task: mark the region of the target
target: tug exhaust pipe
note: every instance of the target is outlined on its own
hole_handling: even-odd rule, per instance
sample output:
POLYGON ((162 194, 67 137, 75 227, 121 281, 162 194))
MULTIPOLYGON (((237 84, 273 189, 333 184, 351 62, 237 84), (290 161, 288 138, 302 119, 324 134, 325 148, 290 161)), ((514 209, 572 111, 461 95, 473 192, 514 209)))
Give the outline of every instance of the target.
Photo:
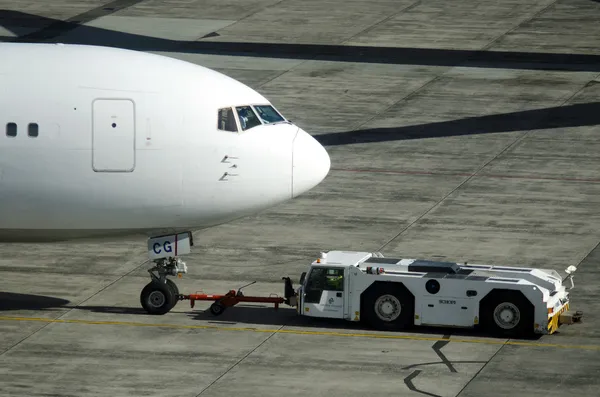
POLYGON ((284 282, 284 303, 285 303, 290 306, 295 306, 297 297, 291 280, 290 277, 281 277, 284 282))

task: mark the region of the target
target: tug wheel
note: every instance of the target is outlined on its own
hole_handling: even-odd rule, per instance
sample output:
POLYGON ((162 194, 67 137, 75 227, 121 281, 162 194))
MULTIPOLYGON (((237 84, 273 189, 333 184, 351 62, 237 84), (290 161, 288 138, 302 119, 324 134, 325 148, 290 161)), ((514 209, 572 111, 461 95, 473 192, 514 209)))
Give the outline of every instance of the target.
POLYGON ((528 337, 533 334, 534 326, 534 309, 531 303, 518 291, 496 290, 485 297, 480 306, 480 317, 482 326, 492 333, 500 336, 519 337, 528 337))
POLYGON ((413 324, 414 310, 414 298, 410 292, 400 283, 375 283, 363 293, 362 308, 363 318, 375 329, 387 331, 395 331, 405 329, 413 324))

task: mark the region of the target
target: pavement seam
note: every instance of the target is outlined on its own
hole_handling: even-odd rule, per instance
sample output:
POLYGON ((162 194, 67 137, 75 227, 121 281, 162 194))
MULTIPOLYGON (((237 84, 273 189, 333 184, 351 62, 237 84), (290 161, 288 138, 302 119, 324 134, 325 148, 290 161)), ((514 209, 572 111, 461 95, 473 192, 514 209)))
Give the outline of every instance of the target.
MULTIPOLYGON (((210 33, 214 33, 218 34, 218 32, 222 30, 232 26, 258 13, 263 11, 266 8, 270 8, 275 7, 284 2, 288 0, 281 0, 279 1, 265 6, 255 11, 250 13, 235 21, 212 32, 210 33)), ((195 41, 198 41, 204 38, 206 38, 206 34, 196 39, 195 41)))
MULTIPOLYGON (((78 304, 72 307, 57 317, 52 320, 59 320, 63 317, 79 307, 83 304, 88 301, 119 281, 128 276, 139 269, 140 267, 149 262, 149 260, 145 260, 144 262, 137 266, 136 266, 130 271, 120 276, 100 289, 84 300, 78 304)), ((0 353, 0 357, 7 353, 21 344, 31 337, 35 335, 46 328, 54 322, 50 321, 44 325, 5 349, 0 353)))
MULTIPOLYGON (((582 258, 577 264, 578 269, 581 265, 587 258, 592 252, 600 246, 600 240, 593 249, 588 252, 589 253, 582 258)), ((585 84, 564 102, 563 105, 565 104, 586 88, 589 83, 589 82, 585 84)), ((592 79, 589 81, 594 81, 600 78, 600 73, 597 75, 592 79)))
MULTIPOLYGON (((470 176, 427 211, 412 222, 393 238, 376 251, 380 251, 388 245, 417 222, 440 204, 449 196, 480 172, 488 165, 502 154, 519 142, 520 142, 528 135, 529 131, 525 131, 514 141, 506 147, 499 153, 477 170, 474 174, 470 176)), ((484 369, 497 355, 507 344, 503 343, 497 350, 473 376, 456 395, 456 397, 460 396, 463 392, 477 377, 484 369)), ((512 29, 495 39, 482 49, 487 49, 495 42, 508 33, 516 29, 523 24, 533 19, 533 17, 520 23, 512 29)), ((575 97, 586 87, 587 83, 586 83, 561 103, 560 106, 563 106, 575 97)), ((596 246, 577 264, 578 268, 584 260, 597 248, 600 246, 600 240, 596 246)), ((553 2, 534 15, 536 16, 540 14, 553 4, 556 2, 553 2)), ((600 75, 600 74, 594 78, 597 79, 600 75)))
POLYGON ((471 378, 460 390, 456 395, 455 397, 457 397, 469 386, 472 381, 476 379, 476 378, 484 369, 498 354, 506 345, 506 343, 502 345, 501 345, 497 350, 486 362, 471 378))
MULTIPOLYGON (((498 349, 487 361, 473 376, 456 395, 456 397, 460 396, 465 389, 475 380, 484 369, 498 354, 507 344, 511 340, 509 339, 502 345, 498 349)), ((515 144, 523 140, 528 135, 529 131, 525 131, 521 136, 496 156, 484 165, 478 172, 515 144)), ((587 83, 577 90, 570 96, 559 105, 563 106, 580 93, 586 87, 587 83)), ((598 247, 600 246, 600 240, 596 245, 577 265, 579 267, 582 262, 598 247)), ((397 237, 411 226, 419 220, 417 219, 397 235, 394 239, 397 237)), ((444 198, 427 212, 438 206, 446 198, 444 198)), ((464 184, 466 181, 458 186, 454 191, 464 184)), ((386 245, 393 241, 392 238, 386 245)), ((469 177, 467 180, 471 179, 473 177, 469 177)))
POLYGON ((263 11, 263 9, 276 7, 287 0, 281 0, 272 4, 266 5, 259 9, 244 16, 238 20, 231 24, 216 31, 214 32, 216 33, 220 30, 234 25, 246 19, 263 11))
MULTIPOLYGON (((192 325, 168 323, 153 323, 118 321, 71 319, 56 319, 29 317, 0 316, 0 321, 59 323, 68 324, 142 327, 147 328, 179 329, 194 330, 204 330, 230 332, 246 332, 270 334, 281 334, 311 336, 322 336, 352 338, 382 339, 404 341, 448 341, 443 337, 437 337, 421 336, 417 334, 395 333, 395 334, 371 332, 364 330, 358 329, 353 332, 329 331, 308 331, 301 325, 293 325, 283 324, 277 329, 269 328, 243 327, 230 327, 215 325, 192 325), (289 326, 302 328, 300 329, 282 329, 289 326)), ((553 343, 537 342, 529 340, 505 340, 501 341, 495 338, 473 339, 466 334, 465 338, 455 338, 450 341, 455 343, 493 345, 506 345, 528 347, 583 350, 592 351, 600 351, 600 345, 573 345, 553 343)))
MULTIPOLYGON (((264 9, 268 7, 270 8, 275 7, 288 0, 282 0, 267 6, 266 6, 252 13, 247 15, 231 24, 230 24, 213 32, 217 34, 220 30, 225 29, 234 25, 260 12, 264 9)), ((303 61, 296 65, 295 65, 288 69, 283 71, 272 78, 260 84, 255 87, 256 89, 260 88, 276 79, 290 71, 295 68, 315 58, 307 59, 303 61)), ((204 37, 200 37, 200 38, 196 40, 200 40, 204 37)))
POLYGON ((364 121, 359 121, 350 131, 358 130, 377 118, 378 118, 392 108, 396 106, 401 102, 409 100, 419 92, 437 81, 450 71, 454 67, 445 67, 447 69, 428 80, 423 84, 391 104, 378 112, 374 112, 373 116, 369 118, 364 121))
MULTIPOLYGON (((359 129, 386 112, 401 102, 409 99, 418 92, 437 80, 442 76, 452 69, 452 65, 440 73, 428 80, 423 84, 391 104, 378 112, 374 112, 373 116, 364 120, 359 121, 355 126, 350 129, 351 131, 359 129)), ((366 32, 370 29, 390 19, 395 16, 420 4, 421 0, 415 2, 396 13, 374 24, 360 32, 341 42, 339 45, 343 45, 357 36, 366 32)))
POLYGON ((422 0, 417 0, 396 12, 391 14, 376 22, 355 34, 337 44, 340 45, 344 45, 358 36, 366 33, 370 31, 379 25, 388 21, 399 14, 408 11, 417 6, 421 4, 422 0))
MULTIPOLYGON (((454 68, 461 67, 468 67, 469 57, 466 57, 462 62, 455 65, 446 67, 446 70, 442 72, 435 77, 392 104, 381 111, 374 114, 374 116, 364 121, 360 121, 350 130, 352 131, 363 127, 376 118, 383 114, 396 105, 404 100, 408 100, 419 91, 442 77, 454 68)), ((482 47, 479 51, 485 51, 505 35, 515 30, 523 24, 530 21, 544 12, 550 7, 555 4, 558 0, 556 0, 540 10, 531 17, 518 23, 517 25, 493 39, 489 43, 482 47)), ((420 1, 417 2, 401 11, 405 11, 417 5, 420 1)), ((356 35, 346 40, 342 44, 352 39, 356 35)), ((365 29, 367 32, 369 28, 365 29)))
POLYGON ((554 0, 541 9, 532 16, 531 17, 517 23, 514 27, 499 35, 493 39, 487 44, 481 48, 481 52, 487 50, 495 44, 502 38, 508 34, 514 31, 520 27, 524 24, 529 22, 536 18, 546 11, 552 6, 556 4, 559 0, 554 0))
POLYGON ((17 38, 18 41, 37 41, 39 42, 52 39, 64 34, 97 19, 110 15, 128 8, 146 0, 114 0, 112 1, 74 16, 64 21, 58 20, 43 28, 17 38))
POLYGON ((375 251, 381 251, 388 245, 428 214, 436 208, 450 196, 472 179, 480 172, 492 162, 508 150, 518 143, 521 142, 526 135, 528 131, 525 131, 518 136, 513 142, 508 145, 493 157, 486 162, 480 167, 471 175, 464 180, 449 192, 436 203, 420 215, 410 223, 397 234, 384 244, 375 251))
POLYGON ((582 263, 598 248, 600 247, 600 240, 579 262, 575 265, 578 269, 580 268, 582 263))
MULTIPOLYGON (((478 174, 491 163, 511 148, 525 139, 531 130, 526 130, 516 139, 478 169, 475 172, 462 182, 455 188, 447 194, 439 201, 410 223, 391 239, 376 250, 380 251, 382 250, 425 216, 437 207, 451 195, 478 174)), ((558 106, 563 106, 576 97, 579 93, 585 89, 588 83, 582 84, 582 85, 582 86, 566 99, 561 102, 558 106)), ((600 77, 599 73, 598 77, 600 77)))
POLYGON ((294 65, 288 69, 283 71, 275 76, 262 83, 257 86, 257 88, 261 88, 266 85, 270 83, 276 79, 291 71, 295 68, 309 61, 310 60, 306 60, 294 65))
MULTIPOLYGON (((408 176, 432 176, 451 177, 470 176, 472 173, 462 173, 458 172, 452 173, 448 172, 408 171, 384 170, 372 169, 361 169, 339 168, 332 168, 329 170, 338 172, 386 174, 408 176)), ((519 175, 497 174, 481 174, 478 176, 482 178, 499 179, 515 179, 539 181, 555 181, 566 182, 589 183, 600 183, 600 179, 576 178, 571 178, 549 177, 530 175, 519 175)))
MULTIPOLYGON (((343 45, 356 37, 369 31, 379 25, 389 20, 395 16, 412 8, 413 8, 421 3, 421 0, 417 0, 416 2, 412 3, 406 7, 391 15, 387 16, 355 34, 334 45, 340 46, 343 45)), ((262 87, 267 84, 287 73, 300 66, 310 61, 314 61, 317 56, 313 56, 293 66, 274 77, 259 85, 258 87, 262 87)), ((286 0, 282 0, 274 5, 278 5, 286 0)), ((330 62, 336 62, 334 61, 327 61, 330 62)))
POLYGON ((258 349, 262 346, 282 329, 286 325, 281 325, 276 331, 272 333, 259 344, 254 348, 246 354, 231 366, 222 374, 215 379, 200 392, 200 393, 195 396, 198 397, 215 384, 248 357, 258 349))

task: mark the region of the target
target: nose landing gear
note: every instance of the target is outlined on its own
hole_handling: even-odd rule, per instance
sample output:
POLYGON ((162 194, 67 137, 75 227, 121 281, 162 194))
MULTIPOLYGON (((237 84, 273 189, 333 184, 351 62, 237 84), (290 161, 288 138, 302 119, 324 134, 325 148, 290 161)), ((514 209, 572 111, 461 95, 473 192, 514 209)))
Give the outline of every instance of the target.
POLYGON ((179 290, 176 283, 166 277, 171 276, 176 276, 180 278, 183 274, 187 273, 187 264, 177 256, 190 253, 193 245, 192 234, 189 232, 150 238, 148 240, 148 254, 150 259, 154 261, 154 266, 148 270, 152 279, 142 290, 140 296, 140 302, 143 308, 150 314, 156 314, 161 315, 170 311, 177 303, 180 298, 179 290))
POLYGON ((177 304, 180 295, 177 285, 171 280, 167 278, 168 275, 181 277, 182 274, 187 273, 187 265, 179 258, 172 257, 170 258, 163 258, 155 260, 155 266, 148 270, 152 279, 142 290, 140 296, 140 302, 143 308, 150 314, 156 314, 161 315, 167 313, 177 304))

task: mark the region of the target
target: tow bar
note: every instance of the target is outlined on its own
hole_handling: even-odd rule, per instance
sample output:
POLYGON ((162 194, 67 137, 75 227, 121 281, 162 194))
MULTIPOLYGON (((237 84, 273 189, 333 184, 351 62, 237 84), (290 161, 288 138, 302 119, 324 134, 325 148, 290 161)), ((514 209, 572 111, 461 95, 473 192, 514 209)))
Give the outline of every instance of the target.
MULTIPOLYGON (((267 297, 255 296, 246 296, 242 293, 242 289, 256 283, 255 281, 239 288, 237 291, 231 290, 226 293, 221 295, 215 294, 205 294, 199 293, 187 295, 178 295, 178 300, 190 300, 190 307, 193 308, 195 304, 195 301, 215 301, 210 307, 210 311, 213 315, 218 316, 222 314, 226 308, 235 306, 240 302, 263 303, 272 303, 276 311, 278 309, 280 304, 289 302, 289 297, 283 298, 274 294, 267 297)), ((286 284, 286 296, 289 292, 288 285, 289 282, 291 288, 291 280, 287 277, 282 278, 286 284)))

